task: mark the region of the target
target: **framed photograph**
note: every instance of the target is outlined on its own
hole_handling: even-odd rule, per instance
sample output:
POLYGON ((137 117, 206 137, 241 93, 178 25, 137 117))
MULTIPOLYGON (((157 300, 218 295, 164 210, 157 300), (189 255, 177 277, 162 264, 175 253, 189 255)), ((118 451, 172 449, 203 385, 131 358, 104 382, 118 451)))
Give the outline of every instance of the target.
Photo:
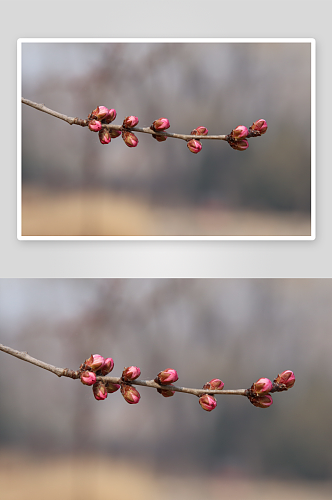
POLYGON ((26 39, 18 39, 18 75, 17 88, 18 116, 17 237, 21 240, 89 240, 315 240, 315 40, 310 38, 244 39, 26 39))

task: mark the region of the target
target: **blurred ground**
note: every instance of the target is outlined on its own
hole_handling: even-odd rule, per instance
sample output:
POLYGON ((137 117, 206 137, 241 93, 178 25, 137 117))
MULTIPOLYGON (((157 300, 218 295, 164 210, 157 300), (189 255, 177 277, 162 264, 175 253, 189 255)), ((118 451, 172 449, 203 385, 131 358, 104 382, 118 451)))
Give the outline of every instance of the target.
POLYGON ((22 200, 22 236, 195 236, 306 236, 311 234, 310 214, 301 212, 274 211, 270 210, 229 209, 217 204, 209 204, 197 206, 166 206, 149 200, 142 196, 117 193, 99 189, 68 191, 56 191, 24 185, 22 200))
POLYGON ((29 455, 4 452, 0 453, 0 469, 1 499, 6 500, 45 500, 73 500, 85 498, 111 498, 115 500, 126 500, 132 496, 137 500, 167 500, 171 498, 187 500, 231 498, 235 500, 254 500, 261 498, 268 500, 313 500, 327 500, 331 498, 332 484, 327 482, 317 482, 281 481, 265 479, 259 480, 224 476, 183 475, 180 469, 178 475, 153 470, 148 464, 110 459, 101 455, 97 456, 90 456, 88 460, 80 456, 67 456, 54 458, 36 457, 29 455))

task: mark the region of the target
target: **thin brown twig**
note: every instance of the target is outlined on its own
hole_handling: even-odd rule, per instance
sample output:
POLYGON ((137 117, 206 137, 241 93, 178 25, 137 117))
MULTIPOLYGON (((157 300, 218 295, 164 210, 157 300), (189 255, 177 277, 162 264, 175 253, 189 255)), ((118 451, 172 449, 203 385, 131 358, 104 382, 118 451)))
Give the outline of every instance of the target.
MULTIPOLYGON (((158 389, 186 393, 195 395, 199 397, 204 393, 217 395, 222 394, 246 396, 246 389, 230 390, 226 390, 198 389, 188 388, 171 385, 160 385, 153 380, 139 380, 137 379, 133 381, 125 382, 131 385, 138 385, 158 389)), ((75 379, 79 379, 79 371, 76 371, 65 368, 59 368, 32 357, 26 352, 21 352, 9 347, 0 344, 0 351, 2 351, 17 358, 49 371, 55 374, 59 377, 63 376, 75 379)), ((97 376, 97 381, 110 382, 115 384, 119 384, 123 381, 121 377, 114 377, 106 376, 108 377, 97 376)))

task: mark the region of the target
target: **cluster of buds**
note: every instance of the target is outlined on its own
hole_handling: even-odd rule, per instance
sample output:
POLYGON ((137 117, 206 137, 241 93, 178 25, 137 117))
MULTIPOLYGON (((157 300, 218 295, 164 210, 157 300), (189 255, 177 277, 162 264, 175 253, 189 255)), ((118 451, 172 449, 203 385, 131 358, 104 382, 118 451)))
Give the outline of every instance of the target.
MULTIPOLYGON (((199 403, 203 409, 207 411, 211 411, 216 408, 217 404, 217 400, 215 398, 212 394, 204 393, 206 394, 201 395, 199 399, 199 403)), ((224 386, 224 383, 219 379, 215 378, 205 384, 204 383, 203 389, 220 390, 222 390, 224 386)))
POLYGON ((255 406, 261 408, 267 408, 271 406, 273 402, 273 400, 270 393, 277 392, 281 392, 289 389, 294 386, 295 381, 295 377, 293 371, 287 370, 280 374, 275 378, 273 382, 266 378, 260 378, 257 382, 253 383, 251 387, 246 391, 246 395, 251 403, 255 406))
POLYGON ((272 405, 273 401, 271 395, 274 392, 281 392, 289 389, 294 386, 295 381, 295 377, 293 372, 289 370, 284 371, 275 378, 273 382, 267 378, 261 378, 251 385, 250 389, 235 391, 223 391, 224 387, 224 383, 216 377, 203 385, 204 393, 197 389, 188 389, 176 387, 172 384, 178 380, 178 375, 176 369, 168 368, 158 373, 154 380, 149 382, 136 380, 141 376, 141 370, 136 366, 131 366, 124 368, 121 377, 105 378, 113 369, 114 363, 112 358, 104 358, 98 354, 94 354, 84 361, 77 372, 81 382, 85 385, 92 386, 93 390, 93 394, 96 400, 102 400, 106 399, 109 393, 113 393, 119 390, 127 403, 132 404, 137 404, 140 400, 140 395, 137 389, 132 385, 145 385, 156 388, 158 392, 164 397, 172 397, 176 391, 185 392, 190 392, 199 397, 199 404, 204 410, 209 412, 216 408, 217 402, 215 395, 222 392, 237 393, 246 396, 253 405, 260 408, 267 408, 272 405))
POLYGON ((241 151, 245 150, 250 146, 247 139, 251 137, 257 137, 263 135, 267 130, 267 124, 264 119, 260 119, 253 123, 249 129, 245 126, 241 125, 232 130, 230 134, 226 137, 229 144, 233 149, 241 151))
POLYGON ((90 130, 94 132, 98 132, 99 138, 101 144, 108 144, 111 142, 111 138, 115 138, 121 135, 121 131, 113 130, 110 131, 102 127, 103 124, 109 124, 114 121, 117 115, 115 109, 109 109, 104 106, 99 106, 94 110, 92 111, 88 117, 88 126, 90 130))
MULTIPOLYGON (((187 142, 187 146, 190 151, 195 154, 196 154, 201 151, 202 147, 200 140, 192 139, 187 142)), ((195 129, 191 131, 190 135, 193 135, 204 136, 208 134, 208 130, 205 126, 200 126, 195 129)))

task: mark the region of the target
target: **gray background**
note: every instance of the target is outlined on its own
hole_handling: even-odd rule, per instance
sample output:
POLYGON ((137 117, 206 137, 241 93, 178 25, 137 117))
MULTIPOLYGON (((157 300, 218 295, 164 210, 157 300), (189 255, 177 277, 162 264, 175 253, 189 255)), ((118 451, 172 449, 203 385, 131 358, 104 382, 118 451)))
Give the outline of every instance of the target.
POLYGON ((100 6, 82 2, 78 11, 76 2, 13 2, 6 4, 1 49, 2 71, 1 87, 3 97, 3 115, 5 122, 2 132, 2 166, 0 184, 2 243, 1 276, 115 276, 309 276, 331 276, 329 265, 331 252, 330 219, 330 184, 329 139, 322 131, 329 129, 331 75, 329 67, 331 43, 328 25, 330 2, 301 2, 301 14, 299 18, 299 2, 256 2, 249 7, 247 2, 236 1, 236 17, 233 4, 225 2, 205 2, 203 9, 202 2, 168 2, 160 7, 154 2, 127 2, 122 7, 115 3, 102 17, 105 29, 101 21, 93 22, 100 6), (317 152, 317 240, 312 242, 143 242, 21 242, 16 240, 16 134, 15 127, 16 105, 16 41, 19 37, 84 37, 88 36, 123 37, 314 37, 317 43, 317 121, 318 125, 317 152), (242 8, 245 15, 239 15, 242 8))

